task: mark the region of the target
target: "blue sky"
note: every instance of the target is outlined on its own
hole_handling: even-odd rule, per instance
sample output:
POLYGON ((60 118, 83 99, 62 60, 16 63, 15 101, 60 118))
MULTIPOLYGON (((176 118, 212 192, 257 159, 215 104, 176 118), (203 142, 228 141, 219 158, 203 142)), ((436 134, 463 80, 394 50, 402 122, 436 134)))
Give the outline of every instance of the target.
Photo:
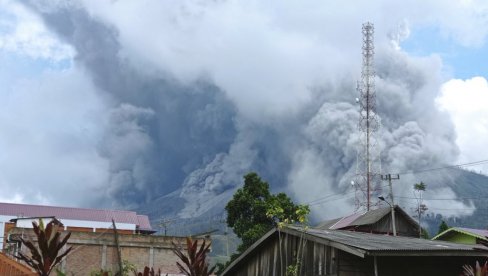
POLYGON ((432 54, 436 54, 440 56, 444 63, 446 74, 454 78, 467 79, 477 76, 488 77, 488 67, 485 65, 488 60, 488 46, 486 42, 480 45, 466 46, 462 45, 458 42, 450 37, 443 35, 439 29, 434 27, 424 27, 422 28, 416 28, 412 29, 409 37, 401 43, 402 49, 412 55, 421 56, 427 56, 432 54))

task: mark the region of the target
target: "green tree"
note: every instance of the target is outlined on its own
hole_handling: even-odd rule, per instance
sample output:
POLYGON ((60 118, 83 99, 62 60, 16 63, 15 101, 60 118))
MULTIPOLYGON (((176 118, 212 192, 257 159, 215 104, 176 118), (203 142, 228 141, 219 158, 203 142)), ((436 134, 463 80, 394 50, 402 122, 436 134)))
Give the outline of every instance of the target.
POLYGON ((415 210, 416 214, 417 213, 416 217, 418 218, 418 223, 420 227, 419 230, 419 237, 421 237, 425 236, 422 232, 421 221, 422 215, 428 210, 427 206, 423 203, 423 193, 424 193, 426 189, 426 185, 422 182, 418 183, 415 183, 413 187, 414 189, 414 195, 417 200, 417 207, 415 210))
POLYGON ((444 220, 442 220, 440 225, 439 226, 438 233, 436 234, 439 234, 449 229, 450 228, 444 220))
POLYGON ((300 205, 295 205, 286 194, 282 193, 274 195, 269 192, 269 184, 261 179, 256 173, 252 172, 244 176, 244 186, 236 191, 232 199, 228 203, 225 208, 227 212, 227 224, 242 241, 241 245, 237 248, 240 254, 266 233, 279 223, 292 223, 305 220, 303 215, 304 209, 309 210, 300 205))

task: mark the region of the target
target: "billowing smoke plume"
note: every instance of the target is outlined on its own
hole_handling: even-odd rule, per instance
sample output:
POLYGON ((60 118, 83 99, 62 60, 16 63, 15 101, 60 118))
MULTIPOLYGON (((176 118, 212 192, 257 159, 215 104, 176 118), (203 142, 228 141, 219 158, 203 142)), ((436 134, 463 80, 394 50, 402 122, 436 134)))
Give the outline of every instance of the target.
MULTIPOLYGON (((357 125, 358 115, 355 86, 360 70, 361 24, 364 18, 355 18, 351 15, 335 16, 330 13, 331 6, 312 1, 293 8, 293 4, 225 1, 166 1, 149 7, 135 6, 134 2, 101 3, 92 1, 46 7, 34 1, 28 4, 62 40, 73 46, 76 52, 75 64, 87 72, 107 105, 107 116, 100 121, 104 128, 104 137, 99 146, 99 154, 109 161, 109 182, 100 191, 117 206, 147 210, 172 205, 171 212, 183 217, 192 217, 219 210, 241 182, 242 175, 253 170, 269 181, 275 190, 287 190, 298 202, 308 202, 329 194, 350 192, 350 181, 354 174, 358 139, 357 125), (307 16, 297 18, 302 13, 307 16)), ((448 117, 436 109, 435 102, 441 83, 441 60, 435 56, 420 58, 410 57, 399 48, 400 39, 408 35, 404 22, 398 36, 386 29, 396 24, 396 19, 377 20, 377 75, 378 115, 381 121, 380 144, 382 148, 383 171, 392 173, 424 169, 454 162, 458 155, 454 129, 448 117)), ((316 216, 325 217, 352 211, 351 198, 345 197, 331 204, 316 205, 316 216)), ((420 176, 410 174, 404 177, 396 192, 410 195, 412 184, 421 180, 420 176)), ((453 194, 452 189, 434 181, 429 188, 432 193, 453 194)), ((449 30, 463 42, 470 43, 474 39, 457 26, 449 30)), ((429 19, 434 21, 446 14, 457 14, 458 10, 443 9, 429 19)), ((399 8, 391 18, 408 17, 399 8)), ((372 8, 385 9, 379 2, 370 4, 372 8)), ((433 7, 442 6, 443 2, 430 1, 433 7)), ((419 12, 414 19, 421 21, 423 15, 419 12)))

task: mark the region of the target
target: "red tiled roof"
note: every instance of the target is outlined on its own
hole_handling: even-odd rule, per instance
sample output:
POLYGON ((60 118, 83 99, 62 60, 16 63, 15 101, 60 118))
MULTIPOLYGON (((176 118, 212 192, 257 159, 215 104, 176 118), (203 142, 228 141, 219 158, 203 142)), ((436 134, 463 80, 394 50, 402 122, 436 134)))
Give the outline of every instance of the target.
POLYGON ((32 217, 53 216, 59 219, 65 219, 90 221, 111 222, 113 220, 118 223, 125 223, 138 225, 142 227, 139 223, 143 221, 145 229, 151 229, 147 216, 143 215, 137 215, 134 211, 114 210, 91 209, 67 207, 61 207, 37 205, 6 203, 0 203, 0 215, 22 217, 32 217))

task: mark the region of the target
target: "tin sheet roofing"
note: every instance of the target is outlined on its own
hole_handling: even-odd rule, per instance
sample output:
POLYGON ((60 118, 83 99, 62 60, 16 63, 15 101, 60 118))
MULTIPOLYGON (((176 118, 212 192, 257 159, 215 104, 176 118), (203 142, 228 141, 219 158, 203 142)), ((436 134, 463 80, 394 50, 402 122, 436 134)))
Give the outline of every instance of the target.
POLYGON ((276 229, 271 230, 252 245, 228 266, 221 275, 229 275, 236 265, 268 244, 264 242, 274 235, 285 233, 316 242, 321 243, 343 250, 361 257, 368 255, 373 256, 413 256, 417 257, 426 256, 465 256, 488 257, 488 247, 480 245, 466 245, 440 241, 435 241, 416 238, 373 234, 343 230, 327 230, 314 228, 294 226, 286 226, 279 231, 276 229))
POLYGON ((350 225, 364 214, 365 213, 358 213, 348 216, 342 218, 332 225, 331 226, 329 229, 339 229, 350 226, 350 225))
POLYGON ((445 238, 444 237, 452 235, 456 233, 462 233, 466 235, 470 235, 475 237, 481 239, 488 241, 488 230, 480 229, 476 229, 460 227, 452 227, 437 235, 432 239, 435 240, 442 240, 445 238))
MULTIPOLYGON (((358 226, 374 224, 386 216, 389 215, 391 210, 390 207, 383 207, 385 208, 380 208, 366 212, 362 212, 353 214, 348 216, 336 219, 322 222, 315 228, 324 229, 328 229, 335 230, 342 229, 353 226, 358 226)), ((397 212, 397 215, 402 215, 408 219, 411 223, 417 226, 417 222, 410 218, 410 216, 398 206, 395 206, 395 212, 397 212)))
POLYGON ((144 215, 137 215, 139 229, 142 230, 152 230, 149 220, 148 216, 144 215))
POLYGON ((488 240, 488 230, 480 229, 476 229, 460 227, 454 227, 459 230, 472 233, 481 237, 483 237, 488 240))
POLYGON ((11 203, 0 203, 0 215, 20 217, 40 217, 53 216, 59 219, 65 219, 90 221, 111 222, 113 220, 118 223, 125 223, 139 225, 140 221, 144 223, 144 227, 150 227, 147 229, 151 229, 147 216, 139 215, 132 211, 118 210, 91 209, 67 207, 61 207, 38 205, 19 204, 11 203), (146 217, 147 222, 142 217, 146 217))
POLYGON ((340 230, 326 230, 311 228, 305 231, 299 227, 290 227, 288 228, 303 232, 309 235, 335 242, 352 247, 371 252, 386 251, 467 251, 480 250, 488 252, 488 248, 480 245, 466 245, 447 242, 434 240, 430 240, 408 237, 395 236, 373 234, 340 230))

